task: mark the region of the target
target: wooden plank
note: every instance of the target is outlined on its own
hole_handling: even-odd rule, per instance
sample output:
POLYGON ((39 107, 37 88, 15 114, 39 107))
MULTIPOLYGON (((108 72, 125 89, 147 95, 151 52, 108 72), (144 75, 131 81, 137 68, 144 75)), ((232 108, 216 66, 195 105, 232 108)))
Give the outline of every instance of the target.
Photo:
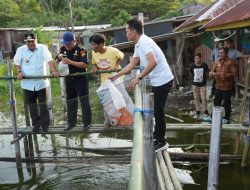
MULTIPOLYGON (((133 132, 133 128, 119 127, 115 127, 105 128, 105 129, 101 127, 103 125, 99 124, 95 124, 94 126, 93 124, 89 130, 83 130, 83 126, 77 126, 71 130, 66 132, 64 131, 63 130, 65 126, 54 126, 49 128, 49 132, 47 134, 63 134, 84 133, 93 133, 114 132, 133 132)), ((211 124, 174 124, 168 123, 166 127, 167 131, 205 131, 203 132, 212 130, 211 129, 211 124)), ((225 132, 239 132, 246 133, 248 129, 244 127, 243 128, 241 124, 224 124, 222 127, 222 131, 225 132)), ((18 134, 32 134, 32 130, 31 126, 26 128, 22 127, 23 128, 18 128, 18 134)), ((11 128, 0 128, 0 135, 8 135, 13 133, 11 128)), ((46 133, 39 133, 41 134, 45 134, 46 133)))

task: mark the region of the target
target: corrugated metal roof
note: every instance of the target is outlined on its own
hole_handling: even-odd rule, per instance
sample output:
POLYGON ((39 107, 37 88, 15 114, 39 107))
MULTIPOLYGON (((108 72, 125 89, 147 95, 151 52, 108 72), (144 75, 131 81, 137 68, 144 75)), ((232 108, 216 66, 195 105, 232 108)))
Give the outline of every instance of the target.
MULTIPOLYGON (((74 30, 78 30, 91 29, 95 30, 99 29, 103 29, 109 27, 111 27, 111 24, 101 24, 99 25, 94 25, 78 26, 74 26, 74 30)), ((48 27, 43 27, 43 30, 46 31, 64 31, 68 30, 64 27, 56 26, 52 26, 48 27)), ((0 28, 0 30, 6 31, 7 30, 24 31, 28 31, 36 28, 0 28)), ((71 27, 68 28, 71 29, 71 27)))
POLYGON ((250 19, 250 0, 242 0, 242 1, 236 4, 226 11, 203 26, 205 28, 213 27, 226 24, 238 22, 250 19))
POLYGON ((175 29, 174 31, 178 31, 181 30, 181 29, 191 25, 195 23, 197 18, 198 18, 202 15, 213 6, 214 3, 213 3, 209 5, 203 9, 195 15, 188 19, 186 21, 176 28, 175 29))
MULTIPOLYGON (((193 15, 184 15, 186 16, 171 17, 173 18, 154 20, 148 22, 144 22, 144 26, 160 23, 171 22, 176 22, 185 21, 193 15)), ((126 25, 122 25, 124 26, 120 26, 110 27, 99 30, 100 33, 108 32, 112 31, 119 30, 126 28, 126 25)))
POLYGON ((201 22, 200 27, 203 23, 200 21, 204 21, 213 19, 217 17, 223 13, 224 12, 225 12, 236 4, 242 1, 243 0, 220 0, 211 4, 189 19, 177 28, 176 27, 175 31, 179 31, 187 27, 194 25, 196 26, 200 24, 197 23, 201 22))
MULTIPOLYGON (((175 32, 171 33, 155 36, 153 37, 151 37, 155 42, 162 41, 169 39, 171 39, 176 36, 180 34, 181 33, 175 32)), ((132 41, 128 42, 119 43, 111 45, 113 47, 115 47, 121 50, 131 47, 134 47, 135 43, 134 45, 134 42, 130 42, 132 41)))

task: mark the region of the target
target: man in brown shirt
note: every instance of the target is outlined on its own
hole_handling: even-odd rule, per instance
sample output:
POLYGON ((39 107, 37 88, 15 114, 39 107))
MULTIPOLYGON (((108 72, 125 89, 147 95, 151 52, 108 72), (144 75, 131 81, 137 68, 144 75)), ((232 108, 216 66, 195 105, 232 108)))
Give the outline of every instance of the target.
POLYGON ((228 48, 220 48, 219 51, 219 60, 215 62, 212 69, 211 76, 215 78, 216 82, 216 89, 214 102, 214 106, 221 106, 222 101, 223 99, 223 104, 225 111, 225 116, 223 120, 224 125, 225 124, 229 124, 230 123, 231 105, 231 91, 233 87, 234 83, 234 78, 238 77, 237 76, 237 66, 234 60, 228 58, 228 48))

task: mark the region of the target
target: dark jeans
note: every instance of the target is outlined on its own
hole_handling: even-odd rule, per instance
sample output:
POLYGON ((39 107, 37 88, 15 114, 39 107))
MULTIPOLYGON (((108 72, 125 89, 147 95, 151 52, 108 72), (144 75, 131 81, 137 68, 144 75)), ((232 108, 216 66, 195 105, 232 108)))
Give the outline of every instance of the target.
POLYGON ((214 106, 221 106, 222 101, 223 99, 223 104, 225 111, 225 119, 230 120, 231 108, 231 94, 232 90, 218 90, 216 89, 214 101, 214 106))
POLYGON ((33 126, 41 126, 46 128, 49 127, 50 121, 49 111, 47 103, 47 90, 45 89, 41 89, 43 90, 35 91, 24 90, 24 92, 27 102, 30 112, 30 114, 33 126))
POLYGON ((164 111, 166 102, 167 100, 168 94, 172 86, 173 81, 171 81, 161 86, 153 87, 152 86, 152 91, 154 94, 154 111, 155 123, 154 138, 160 141, 164 141, 165 137, 166 129, 165 115, 164 111))
POLYGON ((88 79, 85 77, 77 77, 73 78, 65 78, 66 89, 67 99, 67 107, 68 125, 71 126, 76 126, 77 119, 78 101, 78 97, 79 97, 81 105, 82 111, 83 124, 86 125, 90 125, 91 123, 91 111, 89 99, 88 79))
POLYGON ((213 81, 211 89, 211 95, 215 96, 213 95, 215 95, 215 90, 216 90, 215 86, 216 84, 216 80, 214 78, 213 81))

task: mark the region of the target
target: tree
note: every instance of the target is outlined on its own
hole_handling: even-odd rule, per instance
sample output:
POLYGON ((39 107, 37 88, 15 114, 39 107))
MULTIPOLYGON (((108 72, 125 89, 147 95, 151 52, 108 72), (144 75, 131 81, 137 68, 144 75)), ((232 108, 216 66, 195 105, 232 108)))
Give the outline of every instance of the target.
POLYGON ((7 26, 11 27, 12 25, 12 21, 18 18, 20 11, 18 4, 12 0, 1 0, 0 3, 0 26, 4 26, 9 27, 7 26))
MULTIPOLYGON (((143 12, 145 16, 148 16, 150 20, 160 17, 169 18, 173 16, 179 16, 182 14, 180 10, 184 6, 195 1, 193 0, 121 0, 72 0, 72 11, 75 25, 109 23, 115 26, 124 24, 131 15, 136 15, 140 12, 143 12)), ((58 25, 59 26, 70 26, 69 10, 68 5, 68 0, 0 0, 0 27, 33 27, 58 25)), ((196 0, 197 2, 209 4, 214 0, 196 0)))
POLYGON ((122 10, 119 14, 119 15, 115 17, 115 18, 111 20, 111 25, 114 26, 119 26, 123 25, 129 20, 132 18, 132 15, 131 15, 124 10, 122 10))

